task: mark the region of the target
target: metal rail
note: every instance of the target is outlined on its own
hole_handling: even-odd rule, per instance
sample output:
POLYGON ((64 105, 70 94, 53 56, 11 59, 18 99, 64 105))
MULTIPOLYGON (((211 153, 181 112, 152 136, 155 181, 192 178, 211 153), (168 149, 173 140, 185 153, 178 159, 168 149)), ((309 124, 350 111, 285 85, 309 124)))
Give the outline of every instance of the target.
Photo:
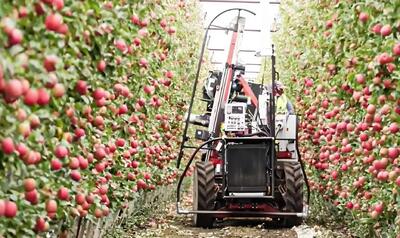
POLYGON ((294 216, 306 218, 308 215, 308 208, 309 207, 305 206, 305 209, 303 209, 303 212, 273 212, 253 211, 232 211, 220 210, 214 211, 216 210, 204 210, 198 211, 200 210, 184 210, 180 209, 180 203, 178 203, 177 206, 177 213, 180 214, 214 214, 219 215, 223 214, 236 215, 251 215, 282 216, 294 216))
POLYGON ((253 198, 257 199, 262 198, 260 199, 267 198, 273 198, 273 196, 250 196, 252 195, 247 196, 243 195, 238 195, 240 196, 223 196, 224 200, 225 198, 232 199, 236 199, 249 198, 253 198))
MULTIPOLYGON (((275 135, 275 94, 274 96, 275 80, 276 73, 275 64, 275 56, 274 45, 272 45, 271 59, 272 77, 272 93, 270 94, 271 110, 269 117, 270 121, 271 128, 270 129, 271 135, 275 135)), ((271 159, 272 157, 271 164, 271 188, 272 196, 274 196, 275 186, 275 163, 276 159, 275 154, 275 149, 274 146, 271 152, 271 159)))

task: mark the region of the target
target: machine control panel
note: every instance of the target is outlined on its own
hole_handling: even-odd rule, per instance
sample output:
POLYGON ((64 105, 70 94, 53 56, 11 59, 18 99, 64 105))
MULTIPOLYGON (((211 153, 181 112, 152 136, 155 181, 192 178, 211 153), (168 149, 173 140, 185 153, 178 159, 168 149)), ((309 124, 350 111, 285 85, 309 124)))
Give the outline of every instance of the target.
POLYGON ((225 109, 225 124, 224 122, 225 127, 225 131, 244 131, 246 128, 245 117, 246 113, 247 105, 246 103, 239 103, 235 102, 237 103, 230 103, 226 104, 225 109))

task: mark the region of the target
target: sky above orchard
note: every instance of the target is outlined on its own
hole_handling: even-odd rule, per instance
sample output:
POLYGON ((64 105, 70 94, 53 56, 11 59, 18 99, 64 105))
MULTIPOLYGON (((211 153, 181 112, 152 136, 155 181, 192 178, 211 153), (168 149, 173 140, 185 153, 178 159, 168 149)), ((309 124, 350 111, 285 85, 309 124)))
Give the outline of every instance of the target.
MULTIPOLYGON (((242 63, 246 65, 246 77, 251 80, 257 77, 257 75, 260 70, 260 64, 263 57, 256 57, 255 52, 260 50, 262 55, 266 55, 269 54, 272 42, 271 37, 271 28, 274 18, 278 18, 279 8, 279 4, 270 4, 270 0, 250 0, 246 1, 236 0, 238 2, 232 3, 234 1, 209 1, 205 0, 200 2, 205 26, 220 12, 232 8, 242 8, 247 9, 256 13, 256 17, 247 13, 243 15, 246 19, 245 30, 257 30, 255 31, 245 31, 240 47, 239 60, 242 63)), ((210 52, 211 61, 215 69, 222 69, 226 61, 226 57, 227 47, 229 46, 230 36, 223 31, 212 30, 210 33, 210 38, 208 44, 208 48, 210 52)), ((232 21, 237 14, 237 10, 232 12, 225 14, 216 21, 214 25, 225 27, 232 21)))

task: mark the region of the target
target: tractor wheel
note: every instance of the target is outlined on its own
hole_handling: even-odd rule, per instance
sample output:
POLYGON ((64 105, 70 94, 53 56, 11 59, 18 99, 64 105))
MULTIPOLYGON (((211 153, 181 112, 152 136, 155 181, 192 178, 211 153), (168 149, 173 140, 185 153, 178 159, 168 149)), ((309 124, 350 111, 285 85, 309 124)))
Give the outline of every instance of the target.
MULTIPOLYGON (((286 191, 283 195, 283 199, 285 200, 285 210, 288 212, 303 212, 303 195, 304 179, 300 162, 296 162, 294 163, 285 163, 284 165, 285 179, 286 191)), ((301 224, 303 220, 301 217, 293 216, 289 216, 284 218, 284 226, 292 227, 301 224)))
MULTIPOLYGON (((193 210, 214 210, 215 206, 216 193, 214 189, 215 182, 214 181, 214 165, 210 162, 205 162, 201 161, 196 163, 193 179, 193 210)), ((193 219, 194 225, 197 227, 212 228, 215 218, 210 214, 194 214, 193 219)))

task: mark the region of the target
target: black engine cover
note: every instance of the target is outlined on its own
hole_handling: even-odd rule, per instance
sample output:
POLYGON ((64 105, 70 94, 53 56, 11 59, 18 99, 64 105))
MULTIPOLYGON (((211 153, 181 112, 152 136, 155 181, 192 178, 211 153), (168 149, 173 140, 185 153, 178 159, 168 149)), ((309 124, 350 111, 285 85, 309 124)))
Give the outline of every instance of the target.
POLYGON ((266 192, 267 182, 267 161, 269 150, 269 144, 227 144, 225 152, 226 174, 227 172, 226 183, 228 192, 266 192))

